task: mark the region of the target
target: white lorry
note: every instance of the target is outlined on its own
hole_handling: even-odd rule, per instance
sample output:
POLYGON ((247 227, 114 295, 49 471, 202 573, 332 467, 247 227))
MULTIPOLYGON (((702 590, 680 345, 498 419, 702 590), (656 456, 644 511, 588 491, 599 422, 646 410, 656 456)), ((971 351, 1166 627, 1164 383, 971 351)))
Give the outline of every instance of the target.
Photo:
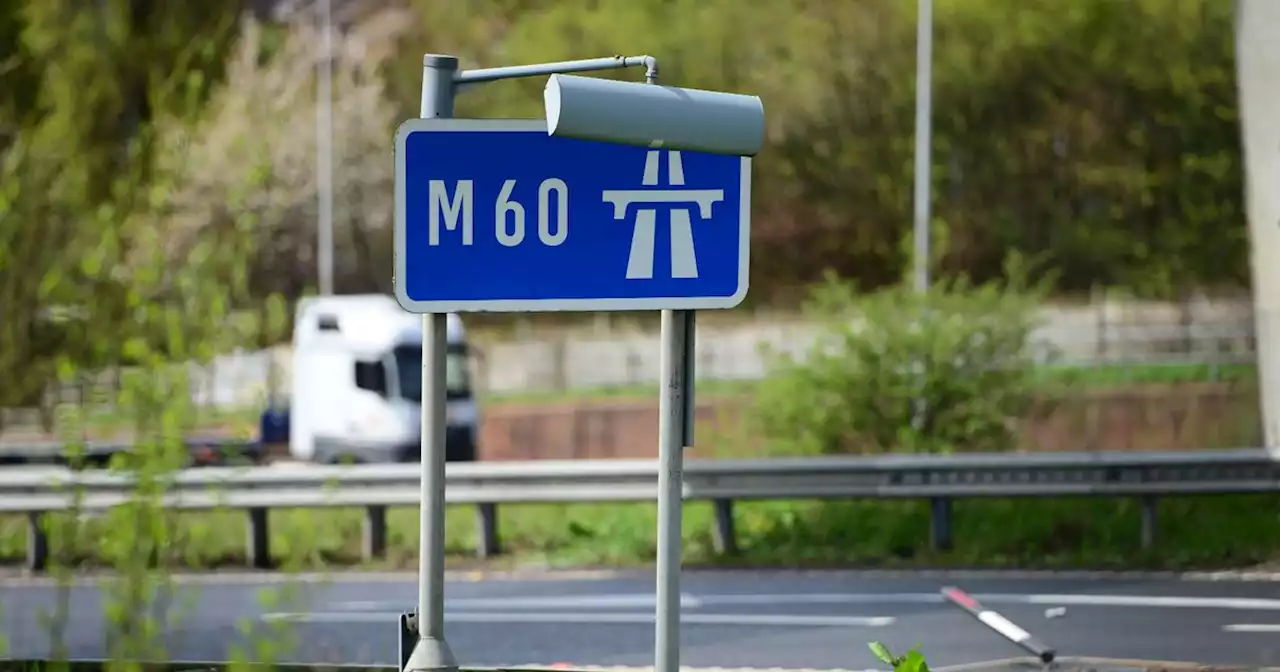
MULTIPOLYGON (((291 398, 289 413, 289 452, 295 460, 323 463, 363 463, 416 461, 420 460, 422 341, 421 316, 404 311, 394 298, 383 295, 348 295, 304 298, 297 307, 293 340, 291 398)), ((447 461, 475 461, 478 415, 469 368, 469 348, 460 317, 449 314, 447 360, 447 461)))

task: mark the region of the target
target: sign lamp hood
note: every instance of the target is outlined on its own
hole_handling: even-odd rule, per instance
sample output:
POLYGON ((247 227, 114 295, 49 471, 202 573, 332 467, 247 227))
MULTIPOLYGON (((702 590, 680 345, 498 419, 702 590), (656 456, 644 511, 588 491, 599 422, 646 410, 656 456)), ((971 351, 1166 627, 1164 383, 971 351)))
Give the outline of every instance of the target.
POLYGON ((551 136, 659 148, 753 157, 763 146, 765 133, 763 105, 759 97, 561 74, 550 75, 544 90, 544 99, 548 132, 551 136))

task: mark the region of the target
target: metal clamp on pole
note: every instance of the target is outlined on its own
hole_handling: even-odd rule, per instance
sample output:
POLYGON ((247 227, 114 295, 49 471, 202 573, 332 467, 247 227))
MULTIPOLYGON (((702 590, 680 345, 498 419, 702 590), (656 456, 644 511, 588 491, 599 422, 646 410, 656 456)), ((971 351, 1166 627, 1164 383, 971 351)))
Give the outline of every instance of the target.
POLYGON ((684 364, 683 379, 684 384, 682 396, 684 400, 683 422, 684 428, 682 446, 686 448, 694 447, 695 437, 695 419, 696 403, 695 394, 696 372, 696 311, 684 311, 686 314, 684 320, 683 353, 684 364))

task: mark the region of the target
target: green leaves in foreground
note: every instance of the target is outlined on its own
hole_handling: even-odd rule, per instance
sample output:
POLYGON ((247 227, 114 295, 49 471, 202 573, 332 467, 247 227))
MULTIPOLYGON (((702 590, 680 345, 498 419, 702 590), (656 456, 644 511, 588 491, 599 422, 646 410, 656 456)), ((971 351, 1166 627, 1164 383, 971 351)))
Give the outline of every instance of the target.
POLYGON ((929 668, 924 656, 918 647, 913 648, 903 655, 895 655, 883 644, 879 642, 870 642, 869 647, 878 660, 893 667, 894 672, 929 672, 929 668))

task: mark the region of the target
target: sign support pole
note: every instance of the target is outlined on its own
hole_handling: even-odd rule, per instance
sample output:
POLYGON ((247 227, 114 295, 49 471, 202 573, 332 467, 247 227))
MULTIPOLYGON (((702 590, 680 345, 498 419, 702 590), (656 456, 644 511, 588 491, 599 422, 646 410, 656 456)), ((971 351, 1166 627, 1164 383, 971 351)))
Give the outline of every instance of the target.
POLYGON ((695 310, 662 310, 661 315, 661 384, 659 419, 658 526, 656 571, 655 672, 680 672, 680 585, 682 542, 683 450, 693 444, 693 406, 695 310))
MULTIPOLYGON (((656 576, 655 672, 680 672, 680 633, 683 489, 683 451, 694 444, 694 377, 696 312, 691 310, 662 310, 661 315, 661 342, 660 363, 662 388, 659 403, 659 474, 656 576)), ((658 73, 654 67, 646 75, 646 83, 656 84, 658 73)))
MULTIPOLYGON (((423 313, 421 429, 420 459, 422 472, 421 481, 419 584, 417 611, 417 642, 405 665, 405 672, 456 672, 458 665, 444 635, 444 521, 445 513, 447 313, 423 313)), ((441 55, 425 55, 423 63, 423 83, 420 113, 421 118, 449 118, 453 116, 455 89, 454 79, 458 69, 457 57, 441 55)))

